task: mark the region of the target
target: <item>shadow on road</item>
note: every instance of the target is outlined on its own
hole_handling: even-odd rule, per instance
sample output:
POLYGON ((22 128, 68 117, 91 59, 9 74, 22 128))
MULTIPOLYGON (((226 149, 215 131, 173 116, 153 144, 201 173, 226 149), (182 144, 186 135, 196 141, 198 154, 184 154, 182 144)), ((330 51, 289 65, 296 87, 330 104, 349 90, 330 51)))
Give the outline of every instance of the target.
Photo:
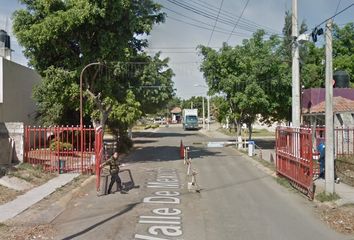
POLYGON ((154 138, 172 137, 184 137, 191 136, 196 134, 196 131, 188 133, 182 132, 184 133, 166 132, 154 132, 150 133, 144 132, 135 132, 133 133, 134 137, 154 138))
MULTIPOLYGON (((175 161, 182 160, 180 157, 180 146, 147 146, 140 149, 137 149, 122 160, 122 162, 149 162, 170 161, 175 161)), ((220 152, 213 151, 209 151, 205 149, 196 148, 190 147, 190 158, 200 158, 206 156, 222 156, 220 152)))
POLYGON ((64 238, 62 239, 64 240, 68 240, 72 239, 76 237, 78 237, 88 232, 105 223, 113 219, 130 211, 138 205, 141 203, 139 202, 134 203, 128 204, 126 208, 119 212, 113 215, 112 216, 105 219, 79 232, 71 235, 64 238))
POLYGON ((259 148, 264 149, 274 149, 275 147, 275 139, 254 139, 255 143, 259 148))

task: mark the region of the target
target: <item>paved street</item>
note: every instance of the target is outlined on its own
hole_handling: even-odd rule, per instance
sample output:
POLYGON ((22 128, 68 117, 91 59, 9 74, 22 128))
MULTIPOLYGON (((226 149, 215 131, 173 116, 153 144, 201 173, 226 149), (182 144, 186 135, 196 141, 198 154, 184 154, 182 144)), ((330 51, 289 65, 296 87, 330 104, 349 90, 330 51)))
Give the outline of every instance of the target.
MULTIPOLYGON (((184 132, 181 128, 173 127, 161 127, 157 132, 141 137, 136 137, 137 149, 127 157, 127 165, 122 169, 131 169, 135 183, 141 187, 130 190, 128 194, 117 193, 105 196, 97 197, 93 184, 85 187, 79 195, 73 199, 69 206, 53 223, 58 231, 57 239, 136 239, 183 239, 187 240, 222 239, 248 239, 253 240, 264 239, 318 239, 322 240, 351 239, 347 236, 338 234, 332 231, 313 214, 313 204, 306 199, 277 184, 271 176, 266 174, 254 166, 253 162, 231 148, 204 148, 208 138, 195 131, 184 132), (180 139, 186 145, 191 146, 192 166, 198 171, 197 180, 202 189, 200 193, 188 192, 187 183, 189 179, 186 175, 186 167, 179 158, 179 149, 180 139)), ((126 171, 122 176, 123 181, 129 181, 126 171)))

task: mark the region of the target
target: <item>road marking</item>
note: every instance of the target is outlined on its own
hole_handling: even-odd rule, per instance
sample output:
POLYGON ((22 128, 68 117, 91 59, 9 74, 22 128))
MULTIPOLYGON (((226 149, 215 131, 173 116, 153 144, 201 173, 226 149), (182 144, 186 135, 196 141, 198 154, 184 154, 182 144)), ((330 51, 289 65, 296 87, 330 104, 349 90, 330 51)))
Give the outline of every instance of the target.
POLYGON ((170 237, 178 237, 183 236, 181 216, 182 212, 180 209, 170 206, 178 206, 181 202, 179 197, 181 193, 176 190, 180 189, 180 185, 178 175, 176 169, 158 169, 155 181, 147 182, 146 188, 157 190, 149 196, 143 198, 143 203, 147 204, 151 204, 151 206, 159 206, 150 212, 154 215, 150 216, 145 215, 139 216, 138 224, 147 224, 152 225, 147 228, 147 232, 142 234, 137 233, 134 235, 134 239, 151 240, 170 240, 170 237))

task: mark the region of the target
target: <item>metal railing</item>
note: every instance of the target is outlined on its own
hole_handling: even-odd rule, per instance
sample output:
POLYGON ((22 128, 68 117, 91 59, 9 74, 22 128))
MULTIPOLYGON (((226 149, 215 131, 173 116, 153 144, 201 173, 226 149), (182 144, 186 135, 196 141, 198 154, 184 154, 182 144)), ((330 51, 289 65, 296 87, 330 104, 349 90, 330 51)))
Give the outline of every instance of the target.
POLYGON ((63 173, 68 172, 91 173, 95 171, 95 143, 95 129, 89 127, 85 127, 82 129, 78 126, 62 126, 44 127, 26 126, 25 129, 24 161, 31 164, 42 165, 45 170, 53 172, 63 173))

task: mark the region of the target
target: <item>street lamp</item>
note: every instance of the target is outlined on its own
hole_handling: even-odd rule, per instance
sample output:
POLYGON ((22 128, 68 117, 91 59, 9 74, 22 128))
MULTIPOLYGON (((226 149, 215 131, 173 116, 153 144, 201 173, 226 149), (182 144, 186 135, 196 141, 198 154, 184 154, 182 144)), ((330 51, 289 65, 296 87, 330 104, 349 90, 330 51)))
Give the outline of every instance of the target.
POLYGON ((81 134, 80 138, 81 156, 81 172, 83 172, 83 146, 84 148, 83 140, 84 142, 83 133, 83 82, 82 80, 84 71, 89 67, 95 65, 103 65, 105 64, 98 62, 94 62, 96 63, 91 63, 85 66, 82 70, 80 74, 80 136, 81 134))
MULTIPOLYGON (((208 121, 207 125, 207 129, 209 132, 210 128, 210 97, 207 93, 207 112, 208 110, 207 117, 207 121, 208 121)), ((205 122, 204 113, 205 112, 204 109, 204 96, 203 99, 203 128, 205 127, 204 122, 205 122)), ((194 84, 194 87, 198 87, 209 88, 205 85, 197 84, 194 84)))
POLYGON ((83 74, 86 69, 91 66, 96 65, 104 65, 104 64, 99 62, 95 62, 87 65, 82 69, 80 76, 80 128, 82 132, 83 126, 83 83, 82 78, 83 80, 83 74))

